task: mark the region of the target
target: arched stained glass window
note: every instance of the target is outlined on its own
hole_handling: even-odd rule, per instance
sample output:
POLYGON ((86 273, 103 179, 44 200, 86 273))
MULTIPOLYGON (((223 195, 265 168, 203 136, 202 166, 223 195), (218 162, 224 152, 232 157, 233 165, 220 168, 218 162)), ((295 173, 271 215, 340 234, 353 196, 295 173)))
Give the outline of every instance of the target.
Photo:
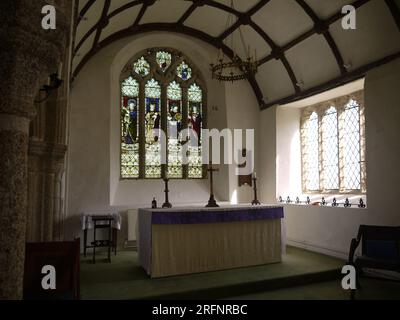
POLYGON ((322 155, 323 177, 323 190, 339 190, 339 154, 338 131, 338 116, 337 111, 335 107, 331 106, 325 113, 323 117, 322 124, 322 155))
POLYGON ((140 178, 156 179, 166 177, 174 179, 197 179, 206 177, 202 162, 201 129, 205 127, 205 90, 204 83, 196 67, 185 58, 183 54, 172 49, 149 49, 131 60, 124 69, 121 79, 121 179, 140 178), (192 135, 187 136, 186 129, 192 129, 199 138, 195 140, 192 135), (183 161, 183 151, 188 156, 187 161, 183 161), (188 149, 183 148, 189 140, 188 149))

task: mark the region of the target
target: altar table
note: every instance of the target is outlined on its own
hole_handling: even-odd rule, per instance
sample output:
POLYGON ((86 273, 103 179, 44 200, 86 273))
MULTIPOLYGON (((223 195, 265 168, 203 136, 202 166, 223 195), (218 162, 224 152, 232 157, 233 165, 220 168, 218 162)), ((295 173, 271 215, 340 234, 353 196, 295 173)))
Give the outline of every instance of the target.
POLYGON ((152 278, 220 270, 242 267, 276 263, 281 261, 281 220, 283 216, 283 206, 238 206, 214 208, 193 207, 164 209, 139 209, 137 235, 139 259, 140 264, 152 278))

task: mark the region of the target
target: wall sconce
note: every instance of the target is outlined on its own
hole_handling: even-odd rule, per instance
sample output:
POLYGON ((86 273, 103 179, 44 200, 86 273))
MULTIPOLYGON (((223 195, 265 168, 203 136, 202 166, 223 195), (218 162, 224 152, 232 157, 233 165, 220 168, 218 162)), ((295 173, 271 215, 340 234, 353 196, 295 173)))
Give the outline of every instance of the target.
POLYGON ((40 89, 40 93, 45 91, 45 97, 42 99, 34 102, 39 104, 47 100, 52 92, 58 89, 62 85, 63 81, 61 78, 62 70, 62 63, 60 63, 60 66, 58 72, 56 73, 51 74, 48 78, 47 84, 43 85, 44 86, 40 89))

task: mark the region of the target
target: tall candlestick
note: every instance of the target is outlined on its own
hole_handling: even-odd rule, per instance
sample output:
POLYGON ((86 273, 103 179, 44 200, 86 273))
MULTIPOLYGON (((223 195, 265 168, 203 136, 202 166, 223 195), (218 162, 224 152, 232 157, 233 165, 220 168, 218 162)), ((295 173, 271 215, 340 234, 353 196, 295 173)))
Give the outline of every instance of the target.
POLYGON ((169 180, 170 179, 166 178, 164 180, 163 178, 165 185, 165 191, 164 189, 165 195, 165 201, 163 205, 162 204, 162 208, 172 208, 172 204, 169 202, 169 198, 168 196, 169 192, 168 185, 169 180))
POLYGON ((257 183, 256 173, 254 172, 253 182, 254 198, 251 204, 254 205, 259 205, 261 204, 257 197, 257 186, 256 181, 257 183))

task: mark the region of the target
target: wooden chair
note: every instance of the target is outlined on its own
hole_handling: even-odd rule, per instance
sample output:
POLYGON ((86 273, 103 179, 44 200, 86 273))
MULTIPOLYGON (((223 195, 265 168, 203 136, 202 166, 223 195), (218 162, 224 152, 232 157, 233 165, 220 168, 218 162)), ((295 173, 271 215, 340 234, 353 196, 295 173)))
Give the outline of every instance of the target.
POLYGON ((24 279, 24 299, 31 300, 39 300, 43 299, 54 300, 74 300, 80 298, 80 240, 79 238, 74 241, 68 242, 29 243, 26 244, 25 268, 24 279), (42 273, 42 268, 46 265, 54 266, 56 273, 56 290, 46 290, 42 288, 42 278, 47 275, 42 273))
MULTIPOLYGON (((360 225, 357 237, 352 239, 350 247, 349 258, 348 264, 352 265, 356 268, 357 282, 357 287, 360 287, 359 279, 358 275, 363 275, 363 268, 367 268, 400 272, 400 227, 380 226, 360 225), (362 249, 361 256, 354 259, 355 252, 360 243, 362 244, 362 249)), ((355 290, 352 290, 351 297, 353 300, 355 295, 355 290)))

